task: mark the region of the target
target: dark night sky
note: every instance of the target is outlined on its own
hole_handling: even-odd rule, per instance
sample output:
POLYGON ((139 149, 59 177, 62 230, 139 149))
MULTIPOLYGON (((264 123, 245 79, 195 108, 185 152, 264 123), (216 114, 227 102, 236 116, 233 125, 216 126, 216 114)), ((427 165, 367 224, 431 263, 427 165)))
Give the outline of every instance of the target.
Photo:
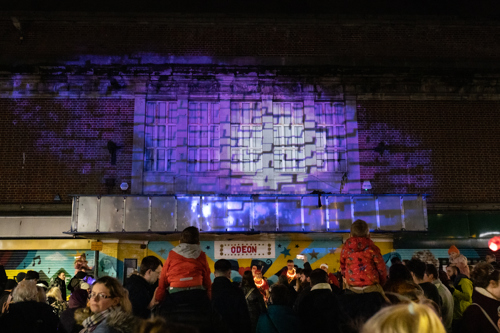
POLYGON ((275 14, 279 13, 300 14, 369 15, 447 15, 462 17, 485 17, 495 19, 500 18, 500 1, 496 0, 362 0, 292 0, 288 1, 266 0, 162 0, 73 0, 21 0, 11 1, 1 0, 0 10, 7 11, 73 11, 96 12, 157 12, 212 13, 262 13, 275 14))

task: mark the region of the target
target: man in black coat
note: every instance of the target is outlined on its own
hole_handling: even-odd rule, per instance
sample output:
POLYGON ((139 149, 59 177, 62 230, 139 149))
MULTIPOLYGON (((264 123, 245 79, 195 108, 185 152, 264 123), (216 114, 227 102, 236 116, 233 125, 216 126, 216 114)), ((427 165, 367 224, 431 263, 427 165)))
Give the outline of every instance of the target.
POLYGON ((231 265, 229 261, 224 259, 221 259, 216 262, 214 266, 214 272, 215 278, 212 285, 212 305, 215 310, 219 312, 222 317, 223 322, 227 325, 231 332, 236 333, 251 333, 251 324, 250 317, 244 294, 242 290, 231 283, 230 277, 231 275, 231 265))
POLYGON ((346 320, 345 316, 342 311, 336 295, 333 294, 329 281, 328 275, 323 269, 314 269, 310 275, 311 289, 298 303, 296 309, 297 314, 301 322, 301 331, 318 332, 329 332, 334 333, 341 332, 341 328, 346 320))
POLYGON ((65 272, 63 271, 59 271, 56 277, 52 282, 49 288, 49 289, 53 287, 57 287, 60 289, 62 298, 65 302, 67 300, 67 296, 65 278, 65 272))
POLYGON ((139 274, 132 274, 126 282, 124 286, 129 292, 129 298, 132 304, 133 315, 146 319, 150 318, 151 314, 151 310, 157 303, 154 297, 155 292, 155 288, 154 286, 158 279, 162 270, 162 262, 156 256, 147 256, 142 260, 140 268, 139 274))

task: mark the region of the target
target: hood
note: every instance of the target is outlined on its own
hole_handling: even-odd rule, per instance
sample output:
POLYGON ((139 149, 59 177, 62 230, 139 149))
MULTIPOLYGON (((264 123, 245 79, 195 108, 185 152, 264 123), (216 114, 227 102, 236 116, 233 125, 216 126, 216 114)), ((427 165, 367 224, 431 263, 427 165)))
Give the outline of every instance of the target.
POLYGON ((136 332, 138 327, 140 324, 140 320, 131 314, 124 312, 118 308, 112 311, 106 319, 106 323, 108 327, 112 328, 118 332, 123 333, 129 333, 136 332))
POLYGON ((178 254, 186 258, 193 259, 195 259, 199 257, 201 253, 201 248, 199 244, 195 244, 181 243, 173 249, 171 250, 178 254))
POLYGON ((347 239, 344 245, 344 247, 350 251, 351 252, 361 252, 365 251, 369 247, 374 245, 373 241, 369 238, 363 237, 350 237, 352 238, 347 239))

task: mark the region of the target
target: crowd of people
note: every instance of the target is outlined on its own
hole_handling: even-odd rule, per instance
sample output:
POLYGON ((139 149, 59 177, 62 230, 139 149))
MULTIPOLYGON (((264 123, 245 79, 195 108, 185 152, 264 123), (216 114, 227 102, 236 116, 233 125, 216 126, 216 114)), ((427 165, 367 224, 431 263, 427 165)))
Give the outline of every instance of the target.
POLYGON ((243 274, 241 284, 231 281, 231 261, 221 259, 214 263, 214 281, 210 277, 211 273, 207 258, 199 244, 199 229, 190 226, 181 233, 180 244, 173 249, 164 263, 154 255, 142 259, 139 271, 129 277, 123 286, 115 277, 104 276, 89 285, 79 272, 88 268, 84 262, 79 263, 78 272, 70 283, 71 295, 66 303, 66 288, 64 272, 60 272, 51 284, 43 283, 36 272, 30 271, 14 280, 8 280, 0 297, 1 310, 0 327, 1 332, 132 333, 186 332, 211 333, 260 333, 337 332, 386 333, 393 332, 424 333, 500 332, 500 273, 493 255, 470 269, 464 256, 454 247, 450 248, 450 263, 445 272, 440 270, 436 262, 418 253, 410 260, 392 259, 389 271, 379 249, 370 238, 368 226, 363 220, 357 220, 352 224, 350 237, 343 246, 340 261, 340 274, 330 273, 327 263, 314 270, 304 257, 304 268, 297 268, 291 259, 281 273, 277 283, 272 284, 264 277, 260 267, 254 266, 243 274))

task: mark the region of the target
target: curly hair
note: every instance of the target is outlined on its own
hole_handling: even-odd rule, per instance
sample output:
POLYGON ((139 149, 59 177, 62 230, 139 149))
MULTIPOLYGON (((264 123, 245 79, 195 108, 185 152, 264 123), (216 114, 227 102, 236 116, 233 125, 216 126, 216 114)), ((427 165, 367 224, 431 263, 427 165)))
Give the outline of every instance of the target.
POLYGON ((481 262, 476 265, 471 273, 471 280, 473 281, 474 285, 478 287, 485 288, 489 285, 492 280, 496 282, 500 280, 500 271, 495 269, 491 264, 485 262, 481 262))

